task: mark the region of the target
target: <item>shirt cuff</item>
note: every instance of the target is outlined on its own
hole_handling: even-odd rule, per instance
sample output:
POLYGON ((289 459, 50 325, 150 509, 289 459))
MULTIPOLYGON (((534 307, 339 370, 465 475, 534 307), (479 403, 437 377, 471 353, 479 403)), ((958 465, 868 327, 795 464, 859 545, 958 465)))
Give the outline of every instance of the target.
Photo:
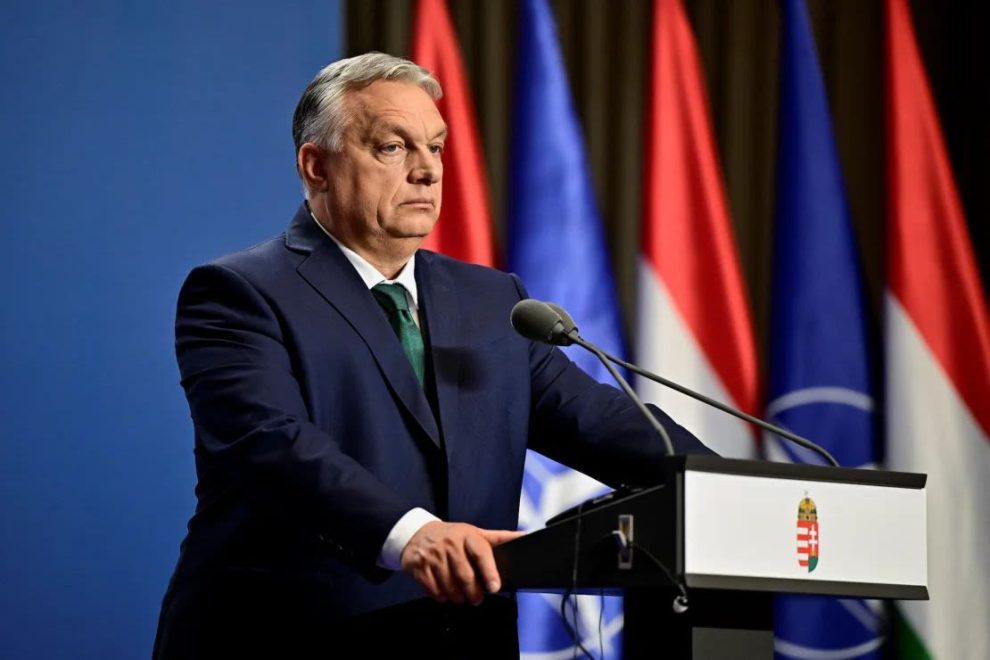
POLYGON ((377 561, 378 566, 391 570, 401 570, 401 555, 406 545, 419 529, 427 523, 441 520, 423 508, 414 508, 403 515, 393 527, 386 538, 377 561))

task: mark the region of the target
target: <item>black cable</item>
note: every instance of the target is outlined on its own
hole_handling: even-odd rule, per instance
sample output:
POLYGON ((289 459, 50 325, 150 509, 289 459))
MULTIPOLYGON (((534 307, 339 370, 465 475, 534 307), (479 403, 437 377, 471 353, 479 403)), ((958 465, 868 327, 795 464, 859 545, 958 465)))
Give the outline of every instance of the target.
POLYGON ((676 580, 665 564, 650 552, 640 545, 632 542, 630 546, 637 549, 654 563, 665 575, 672 584, 679 590, 680 594, 675 600, 674 607, 676 612, 678 608, 683 608, 682 612, 688 608, 688 595, 685 587, 680 581, 676 580))
POLYGON ((579 649, 583 655, 591 660, 596 660, 584 646, 580 639, 580 632, 577 619, 578 613, 578 607, 575 594, 574 596, 569 587, 562 596, 560 607, 560 613, 566 632, 571 638, 574 644, 572 658, 577 658, 577 653, 579 649), (566 606, 569 597, 574 599, 571 601, 572 607, 572 614, 574 622, 574 627, 568 622, 566 612, 566 606))
MULTIPOLYGON (((560 603, 559 612, 564 628, 568 635, 572 640, 576 641, 574 632, 567 620, 566 605, 567 600, 570 590, 568 589, 563 593, 560 603)), ((573 652, 572 654, 572 658, 576 658, 576 646, 572 645, 573 652)))
POLYGON ((577 516, 575 522, 575 529, 573 551, 573 555, 570 591, 572 592, 576 590, 578 581, 579 565, 580 536, 582 528, 584 507, 584 502, 579 506, 577 516))
POLYGON ((595 660, 584 646, 580 638, 580 628, 578 622, 578 606, 576 598, 572 601, 572 608, 574 627, 572 628, 566 618, 566 607, 567 599, 576 591, 578 579, 580 539, 583 519, 581 515, 584 511, 584 502, 578 506, 576 515, 572 565, 571 584, 565 592, 561 601, 560 613, 566 630, 574 642, 574 653, 572 657, 576 658, 578 648, 589 660, 595 660))

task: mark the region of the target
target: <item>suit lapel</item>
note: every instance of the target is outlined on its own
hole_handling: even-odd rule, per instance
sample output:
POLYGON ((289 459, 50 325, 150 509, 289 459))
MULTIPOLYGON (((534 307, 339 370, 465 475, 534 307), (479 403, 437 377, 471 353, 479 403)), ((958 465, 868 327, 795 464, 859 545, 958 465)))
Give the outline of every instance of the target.
POLYGON ((461 308, 453 282, 447 270, 437 266, 432 253, 420 251, 417 254, 416 273, 421 315, 425 319, 429 338, 431 362, 435 379, 440 422, 443 433, 446 450, 449 456, 452 444, 456 442, 457 398, 460 370, 460 347, 458 339, 458 312, 461 308))
POLYGON ((309 215, 308 209, 303 205, 286 232, 286 244, 288 248, 309 254, 298 267, 297 272, 347 320, 367 345, 394 394, 435 445, 440 446, 439 429, 424 392, 398 340, 379 306, 351 264, 333 241, 326 236, 309 215))

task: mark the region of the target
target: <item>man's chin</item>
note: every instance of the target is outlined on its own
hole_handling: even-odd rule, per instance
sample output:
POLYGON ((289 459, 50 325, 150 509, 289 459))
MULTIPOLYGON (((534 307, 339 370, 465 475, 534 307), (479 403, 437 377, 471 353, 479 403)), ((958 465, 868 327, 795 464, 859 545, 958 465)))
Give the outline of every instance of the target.
POLYGON ((398 239, 414 239, 423 240, 431 233, 436 223, 436 219, 423 219, 422 221, 406 222, 387 228, 386 232, 391 238, 398 239))

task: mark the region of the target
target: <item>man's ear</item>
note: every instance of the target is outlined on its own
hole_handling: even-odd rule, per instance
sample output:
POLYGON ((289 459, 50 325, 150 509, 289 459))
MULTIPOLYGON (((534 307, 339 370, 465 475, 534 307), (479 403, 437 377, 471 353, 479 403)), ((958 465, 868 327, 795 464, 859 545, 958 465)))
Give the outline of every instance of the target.
POLYGON ((314 143, 304 143, 299 149, 297 156, 297 170, 307 189, 312 192, 325 192, 328 187, 328 175, 325 164, 325 151, 314 143))

